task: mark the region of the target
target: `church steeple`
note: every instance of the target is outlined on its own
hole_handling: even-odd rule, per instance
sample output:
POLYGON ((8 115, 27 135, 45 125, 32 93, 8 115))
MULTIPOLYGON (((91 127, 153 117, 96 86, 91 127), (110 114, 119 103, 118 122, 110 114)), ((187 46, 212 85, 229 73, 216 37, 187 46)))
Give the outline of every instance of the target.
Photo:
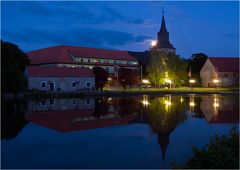
POLYGON ((166 28, 164 13, 164 12, 163 10, 162 15, 161 27, 158 33, 158 41, 157 46, 156 46, 158 51, 162 51, 168 53, 175 53, 175 49, 176 50, 172 44, 170 43, 169 38, 169 33, 166 28))
POLYGON ((162 13, 162 19, 160 31, 163 32, 167 32, 166 27, 164 16, 164 10, 162 13))

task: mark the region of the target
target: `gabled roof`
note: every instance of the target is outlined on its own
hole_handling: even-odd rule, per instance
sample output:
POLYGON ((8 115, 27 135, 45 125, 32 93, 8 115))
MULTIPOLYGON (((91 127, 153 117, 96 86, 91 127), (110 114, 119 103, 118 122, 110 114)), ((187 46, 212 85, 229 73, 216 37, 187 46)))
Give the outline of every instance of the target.
POLYGON ((66 63, 70 64, 75 63, 73 57, 86 58, 106 59, 121 60, 125 60, 132 61, 132 60, 136 61, 137 60, 126 51, 111 50, 101 49, 83 47, 71 46, 59 45, 61 46, 56 46, 37 50, 29 52, 27 54, 31 61, 32 66, 33 65, 47 63, 66 63))
POLYGON ((91 119, 94 111, 94 109, 90 109, 86 110, 82 109, 80 110, 70 110, 44 111, 30 112, 30 113, 25 115, 25 116, 27 120, 39 125, 62 132, 65 132, 76 131, 94 129, 98 128, 111 127, 109 126, 124 125, 128 124, 136 117, 129 115, 131 116, 127 116, 119 117, 117 122, 115 118, 101 119, 91 119), (88 120, 83 120, 85 119, 90 119, 88 120))
POLYGON ((79 68, 61 67, 46 67, 34 66, 30 66, 26 68, 26 73, 31 77, 42 77, 40 76, 49 77, 94 77, 94 75, 91 69, 85 68, 79 68))
POLYGON ((210 57, 208 58, 212 64, 216 67, 217 67, 218 72, 239 72, 239 58, 235 58, 221 57, 210 57))

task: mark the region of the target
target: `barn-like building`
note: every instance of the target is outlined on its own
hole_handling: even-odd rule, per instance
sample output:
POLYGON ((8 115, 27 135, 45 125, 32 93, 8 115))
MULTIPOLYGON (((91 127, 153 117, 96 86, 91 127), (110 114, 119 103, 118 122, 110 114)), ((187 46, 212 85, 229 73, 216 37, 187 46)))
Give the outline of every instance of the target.
POLYGON ((202 68, 200 72, 200 76, 202 81, 202 86, 205 87, 214 87, 218 86, 222 87, 237 86, 239 85, 239 58, 219 57, 209 57, 206 61, 202 68))

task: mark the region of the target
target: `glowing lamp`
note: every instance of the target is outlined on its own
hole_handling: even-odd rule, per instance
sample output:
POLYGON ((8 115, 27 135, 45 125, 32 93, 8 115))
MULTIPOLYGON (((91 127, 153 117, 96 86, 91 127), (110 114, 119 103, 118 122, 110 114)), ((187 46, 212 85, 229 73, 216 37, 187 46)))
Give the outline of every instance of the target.
POLYGON ((189 82, 191 83, 195 83, 195 80, 194 79, 190 79, 189 82))
POLYGON ((147 84, 151 83, 148 81, 150 80, 145 79, 144 80, 143 78, 142 83, 147 84))

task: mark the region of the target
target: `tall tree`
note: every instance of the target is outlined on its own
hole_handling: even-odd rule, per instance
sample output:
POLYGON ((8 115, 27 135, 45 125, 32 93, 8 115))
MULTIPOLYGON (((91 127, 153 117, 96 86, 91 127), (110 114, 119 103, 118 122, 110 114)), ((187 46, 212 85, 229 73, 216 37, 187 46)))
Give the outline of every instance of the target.
POLYGON ((192 54, 192 55, 189 61, 188 65, 188 69, 189 71, 191 66, 191 78, 195 79, 198 82, 195 82, 199 85, 201 85, 200 71, 202 68, 204 64, 208 57, 206 54, 202 53, 195 53, 197 54, 192 54))
POLYGON ((93 70, 93 72, 95 76, 95 86, 98 91, 100 89, 102 91, 105 84, 107 83, 108 73, 106 70, 101 67, 94 67, 93 70))
POLYGON ((2 84, 1 82, 2 87, 1 88, 2 92, 11 92, 16 94, 25 88, 26 88, 26 80, 23 74, 25 69, 26 65, 30 64, 30 60, 28 59, 26 54, 16 45, 12 43, 6 42, 5 42, 1 40, 1 46, 2 56, 1 60, 2 64, 1 63, 1 68, 2 84))
POLYGON ((171 80, 173 84, 178 86, 182 84, 187 81, 187 63, 185 60, 174 54, 167 54, 153 49, 150 56, 148 65, 147 67, 148 77, 152 84, 156 85, 163 84, 165 83, 166 79, 170 79, 171 80))
POLYGON ((124 90, 128 84, 131 88, 132 85, 136 85, 140 83, 140 77, 138 71, 136 70, 125 68, 121 68, 119 71, 119 83, 123 86, 124 90))

